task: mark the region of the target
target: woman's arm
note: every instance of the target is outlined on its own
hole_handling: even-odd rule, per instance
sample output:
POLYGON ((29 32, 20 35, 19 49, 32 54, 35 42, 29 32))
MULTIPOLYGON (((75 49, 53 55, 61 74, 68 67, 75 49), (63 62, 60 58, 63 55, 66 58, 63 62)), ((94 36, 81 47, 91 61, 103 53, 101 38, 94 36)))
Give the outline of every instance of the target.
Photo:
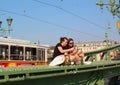
POLYGON ((73 47, 69 49, 61 49, 63 48, 59 46, 58 49, 61 53, 66 53, 74 50, 74 47, 73 47))

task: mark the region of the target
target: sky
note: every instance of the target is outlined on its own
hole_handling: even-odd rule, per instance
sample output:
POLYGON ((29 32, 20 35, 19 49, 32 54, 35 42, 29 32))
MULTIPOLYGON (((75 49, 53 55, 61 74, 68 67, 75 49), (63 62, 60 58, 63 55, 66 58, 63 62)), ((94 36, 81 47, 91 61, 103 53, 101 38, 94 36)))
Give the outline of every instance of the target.
MULTIPOLYGON (((6 28, 7 30, 8 26, 6 20, 9 17, 13 18, 13 20, 11 26, 12 31, 11 32, 9 36, 13 38, 23 39, 24 40, 28 40, 34 43, 36 43, 40 40, 40 44, 53 45, 54 45, 59 42, 60 37, 64 37, 73 38, 75 42, 75 43, 80 42, 84 42, 101 41, 105 40, 105 34, 107 31, 108 35, 108 39, 111 40, 120 41, 120 35, 118 34, 118 30, 116 27, 116 23, 119 19, 117 17, 113 17, 112 15, 104 5, 103 10, 100 10, 100 6, 96 5, 96 0, 1 0, 0 5, 0 21, 2 21, 1 29, 2 28, 6 28), (111 29, 107 29, 109 24, 111 29)), ((104 3, 107 3, 107 0, 103 0, 104 3)), ((7 36, 7 31, 6 34, 7 36)))

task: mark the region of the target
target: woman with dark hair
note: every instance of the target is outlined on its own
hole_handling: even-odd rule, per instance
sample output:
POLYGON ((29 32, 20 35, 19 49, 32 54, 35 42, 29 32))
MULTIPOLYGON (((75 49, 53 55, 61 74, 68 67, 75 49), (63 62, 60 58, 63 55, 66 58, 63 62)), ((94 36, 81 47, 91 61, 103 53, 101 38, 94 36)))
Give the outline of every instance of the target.
POLYGON ((74 50, 74 47, 73 47, 69 49, 67 49, 67 45, 68 41, 67 37, 61 37, 60 40, 60 42, 56 44, 53 55, 53 61, 48 65, 50 66, 54 66, 59 65, 63 63, 64 63, 65 59, 65 58, 64 54, 70 52, 74 50))
POLYGON ((66 57, 65 62, 66 64, 70 62, 72 62, 73 65, 75 63, 77 65, 82 64, 80 63, 84 63, 82 62, 83 60, 84 52, 83 54, 82 50, 78 50, 78 48, 74 45, 74 41, 71 37, 70 39, 69 37, 67 47, 69 49, 74 47, 74 50, 67 53, 65 59, 66 57))

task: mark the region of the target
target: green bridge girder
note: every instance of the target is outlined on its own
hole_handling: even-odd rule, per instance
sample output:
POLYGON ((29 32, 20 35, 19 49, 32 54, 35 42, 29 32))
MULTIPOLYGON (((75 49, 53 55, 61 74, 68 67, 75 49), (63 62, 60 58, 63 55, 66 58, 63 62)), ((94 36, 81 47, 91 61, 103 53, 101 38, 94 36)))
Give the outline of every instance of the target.
MULTIPOLYGON (((77 65, 79 66, 74 65, 66 66, 28 66, 12 67, 8 67, 6 68, 2 67, 0 69, 0 85, 104 85, 104 79, 113 77, 118 76, 120 75, 120 61, 118 60, 112 61, 109 59, 108 59, 110 55, 110 51, 114 50, 118 50, 119 53, 120 49, 120 45, 117 45, 110 47, 100 50, 98 50, 93 52, 85 53, 85 56, 89 57, 88 61, 92 61, 93 62, 89 65, 77 65), (104 59, 102 59, 99 61, 93 61, 94 58, 95 60, 97 54, 102 52, 106 52, 105 53, 104 57, 108 57, 104 59), (108 56, 105 56, 106 55, 108 56)), ((114 85, 112 82, 111 85, 114 85)))
POLYGON ((90 52, 86 52, 85 55, 86 56, 90 58, 86 61, 97 61, 97 54, 100 54, 101 53, 105 55, 102 55, 102 60, 101 58, 102 62, 104 60, 111 60, 111 56, 110 52, 114 51, 115 49, 117 51, 120 56, 120 44, 115 44, 117 45, 112 46, 102 49, 90 52))

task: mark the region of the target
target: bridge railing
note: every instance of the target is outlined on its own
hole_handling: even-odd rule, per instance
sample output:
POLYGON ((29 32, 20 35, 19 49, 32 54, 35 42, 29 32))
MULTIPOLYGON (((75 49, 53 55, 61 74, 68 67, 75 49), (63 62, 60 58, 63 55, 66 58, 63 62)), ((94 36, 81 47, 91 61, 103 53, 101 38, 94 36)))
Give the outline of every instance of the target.
POLYGON ((117 44, 117 45, 106 48, 103 49, 85 53, 86 59, 86 61, 93 61, 93 62, 93 63, 89 65, 79 65, 61 66, 29 66, 11 67, 6 67, 8 68, 1 67, 0 70, 0 85, 2 84, 7 85, 25 85, 29 83, 29 85, 33 85, 33 83, 37 83, 34 85, 86 85, 104 85, 104 79, 107 78, 113 77, 119 75, 120 75, 120 61, 103 61, 106 60, 110 60, 110 52, 114 51, 115 50, 119 52, 120 52, 120 44, 117 44), (101 53, 103 53, 105 54, 101 56, 104 57, 99 60, 102 62, 94 62, 94 61, 97 61, 97 55, 101 53), (70 83, 74 83, 75 84, 70 84, 70 83), (50 81, 49 83, 47 82, 50 81), (100 84, 95 84, 98 83, 100 84))
MULTIPOLYGON (((25 85, 30 82, 32 82, 28 85, 33 85, 33 81, 34 83, 38 83, 34 85, 78 85, 78 81, 79 83, 79 85, 85 85, 84 83, 86 83, 86 85, 95 85, 95 84, 88 84, 94 80, 95 81, 98 82, 99 79, 104 78, 108 78, 113 76, 120 75, 120 62, 118 61, 110 61, 105 62, 103 61, 100 63, 92 63, 91 65, 87 65, 69 66, 37 66, 29 66, 13 67, 1 68, 0 71, 0 85, 2 84, 6 85, 25 85), (67 81, 67 83, 71 82, 71 79, 74 80, 75 84, 65 84, 67 81), (60 82, 58 81, 60 80, 56 78, 61 78, 65 81, 60 82), (47 80, 51 80, 50 84, 47 84, 47 80), (37 80, 38 80, 38 82, 34 82, 37 80), (55 79, 50 79, 53 78, 55 79), (54 82, 57 81, 56 83, 54 82), (91 80, 92 78, 93 80, 91 80), (77 79, 77 83, 76 81, 77 79), (19 81, 19 84, 18 83, 19 81)), ((104 85, 102 84, 96 84, 98 85, 104 85)))
POLYGON ((115 46, 106 47, 106 48, 94 51, 90 52, 86 52, 85 55, 85 56, 84 60, 87 61, 93 61, 91 62, 96 61, 107 60, 118 59, 118 58, 120 51, 120 44, 116 44, 115 46))

